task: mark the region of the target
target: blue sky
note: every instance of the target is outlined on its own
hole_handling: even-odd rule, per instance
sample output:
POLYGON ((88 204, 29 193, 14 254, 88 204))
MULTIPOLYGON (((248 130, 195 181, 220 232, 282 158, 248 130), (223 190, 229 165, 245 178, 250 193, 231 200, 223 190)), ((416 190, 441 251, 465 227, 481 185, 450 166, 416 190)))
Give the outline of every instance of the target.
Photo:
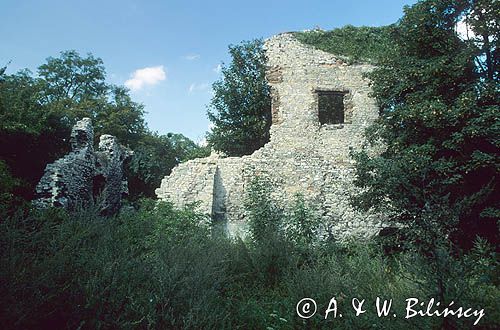
POLYGON ((74 49, 82 54, 91 53, 103 59, 109 83, 129 85, 134 100, 145 105, 147 123, 151 129, 163 134, 170 132, 182 133, 199 142, 210 124, 206 116, 206 107, 211 97, 211 84, 220 77, 217 66, 230 60, 227 53, 227 46, 245 40, 270 37, 276 33, 316 28, 329 29, 350 24, 357 26, 378 26, 393 23, 402 16, 404 5, 417 2, 408 0, 276 1, 272 0, 224 1, 141 1, 123 0, 119 1, 93 0, 77 1, 70 0, 46 1, 0 0, 0 9, 2 16, 0 23, 0 67, 12 60, 7 72, 12 73, 25 67, 33 71, 50 56, 57 57, 60 51, 74 49))

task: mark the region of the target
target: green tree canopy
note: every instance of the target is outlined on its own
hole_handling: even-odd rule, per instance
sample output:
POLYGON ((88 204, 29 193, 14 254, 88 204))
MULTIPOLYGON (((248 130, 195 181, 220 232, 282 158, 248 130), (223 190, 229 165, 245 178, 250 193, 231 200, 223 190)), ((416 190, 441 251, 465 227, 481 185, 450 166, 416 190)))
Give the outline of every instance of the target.
POLYGON ((222 78, 213 84, 214 95, 208 109, 208 116, 214 125, 207 138, 208 142, 215 150, 224 152, 229 156, 238 156, 250 154, 265 144, 269 139, 269 130, 271 123, 271 107, 270 90, 265 80, 265 66, 266 60, 262 40, 254 40, 236 45, 230 45, 229 50, 232 60, 229 66, 222 65, 222 78))
POLYGON ((108 87, 105 82, 106 73, 103 65, 103 61, 99 58, 95 58, 90 54, 83 58, 74 50, 61 52, 58 58, 51 57, 47 58, 47 63, 41 65, 38 69, 39 76, 43 79, 44 85, 44 95, 47 102, 51 102, 69 99, 76 102, 80 102, 86 99, 103 97, 106 94, 108 87))
MULTIPOLYGON (((407 230, 414 230, 414 238, 430 244, 449 238, 463 246, 469 247, 478 234, 498 243, 498 229, 496 221, 498 217, 500 125, 499 121, 498 72, 494 64, 483 60, 485 52, 496 53, 496 48, 484 49, 487 43, 484 39, 479 44, 461 40, 456 33, 456 24, 465 16, 484 11, 482 6, 491 6, 495 1, 426 0, 405 8, 405 15, 393 28, 392 35, 394 46, 379 63, 379 67, 370 75, 373 82, 373 90, 381 109, 380 118, 367 134, 372 144, 385 144, 385 152, 375 157, 365 151, 355 154, 357 161, 357 184, 364 190, 356 199, 356 204, 365 209, 373 207, 392 214, 391 220, 409 226, 407 230)), ((489 24, 478 19, 471 27, 480 39, 480 29, 489 24)), ((498 24, 486 34, 493 40, 499 40, 498 24)))
POLYGON ((101 59, 89 54, 84 58, 75 51, 65 51, 57 58, 49 57, 46 63, 39 66, 37 78, 28 69, 8 76, 3 67, 0 74, 0 160, 4 169, 12 171, 13 179, 17 178, 18 193, 26 199, 31 199, 36 184, 42 175, 46 165, 68 152, 70 131, 75 122, 84 117, 90 117, 93 123, 96 141, 102 133, 116 136, 120 142, 136 151, 128 166, 127 170, 132 198, 143 196, 154 197, 154 189, 158 187, 162 177, 168 174, 175 165, 182 161, 204 154, 204 150, 182 135, 163 136, 150 131, 144 121, 144 106, 133 101, 126 88, 105 83, 106 73, 101 59))
POLYGON ((195 158, 208 156, 210 152, 209 148, 205 147, 201 147, 188 138, 181 134, 168 133, 167 135, 160 135, 156 133, 150 133, 145 135, 139 140, 135 149, 134 154, 127 167, 129 182, 129 189, 131 193, 131 199, 136 199, 140 197, 155 197, 155 189, 159 187, 163 177, 170 174, 172 169, 181 162, 195 158))
POLYGON ((127 89, 121 86, 109 86, 109 91, 108 98, 102 101, 99 110, 95 115, 94 120, 94 128, 98 136, 102 134, 110 134, 116 136, 121 143, 132 148, 138 147, 139 143, 143 136, 149 134, 144 119, 144 105, 132 101, 127 89))

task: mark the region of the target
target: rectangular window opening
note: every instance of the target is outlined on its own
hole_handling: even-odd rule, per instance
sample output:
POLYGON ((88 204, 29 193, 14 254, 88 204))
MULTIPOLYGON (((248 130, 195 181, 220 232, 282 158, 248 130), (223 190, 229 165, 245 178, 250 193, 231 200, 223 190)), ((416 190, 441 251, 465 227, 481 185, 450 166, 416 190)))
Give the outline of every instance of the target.
POLYGON ((318 117, 320 124, 344 124, 344 100, 345 92, 335 91, 322 91, 318 93, 318 117))

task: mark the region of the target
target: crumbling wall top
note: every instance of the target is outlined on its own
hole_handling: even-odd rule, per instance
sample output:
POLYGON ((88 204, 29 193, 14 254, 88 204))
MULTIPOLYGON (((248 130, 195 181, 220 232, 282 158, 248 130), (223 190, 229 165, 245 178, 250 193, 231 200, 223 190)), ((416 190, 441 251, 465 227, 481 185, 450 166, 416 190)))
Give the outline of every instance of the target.
POLYGON ((94 151, 93 143, 94 135, 93 127, 90 118, 84 118, 76 123, 72 128, 70 140, 72 151, 63 157, 46 166, 45 172, 36 188, 36 198, 33 202, 35 206, 42 207, 55 206, 70 209, 91 203, 99 202, 102 214, 110 215, 115 213, 120 209, 122 195, 127 192, 127 184, 124 178, 123 165, 124 160, 132 154, 130 150, 120 145, 117 139, 110 135, 101 135, 98 152, 94 151))
POLYGON ((339 65, 350 65, 347 57, 330 53, 317 49, 310 45, 307 45, 299 41, 290 31, 273 36, 265 40, 264 46, 268 59, 268 64, 270 68, 278 64, 283 67, 292 67, 308 65, 312 66, 323 65, 330 65, 334 66, 339 65))
POLYGON ((73 151, 83 148, 87 147, 93 150, 93 145, 94 133, 92 123, 90 118, 84 118, 78 121, 73 127, 71 132, 70 141, 71 147, 73 151))

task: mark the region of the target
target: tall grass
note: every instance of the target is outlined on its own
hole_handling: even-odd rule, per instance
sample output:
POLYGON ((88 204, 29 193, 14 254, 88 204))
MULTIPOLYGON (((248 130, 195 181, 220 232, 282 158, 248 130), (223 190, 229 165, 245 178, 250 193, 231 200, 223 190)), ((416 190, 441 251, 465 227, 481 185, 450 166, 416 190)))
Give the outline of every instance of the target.
MULTIPOLYGON (((443 323, 441 318, 378 318, 373 310, 376 297, 394 300, 396 314, 403 316, 404 300, 410 296, 427 300, 435 294, 436 273, 428 260, 416 253, 408 251, 387 257, 376 244, 341 245, 331 241, 312 241, 310 224, 315 223, 300 197, 291 214, 269 207, 274 225, 265 226, 266 216, 261 209, 248 209, 249 213, 261 215, 257 236, 252 240, 231 239, 213 235, 205 218, 189 209, 177 210, 170 204, 145 201, 140 209, 125 211, 113 218, 103 218, 92 207, 69 214, 57 209, 30 212, 5 219, 0 223, 0 328, 5 329, 115 329, 265 329, 328 328, 353 329, 364 328, 397 329, 407 328, 424 329, 440 327, 443 323), (298 317, 295 310, 296 302, 305 297, 313 297, 318 304, 318 314, 307 320, 298 317), (324 318, 324 312, 332 296, 337 298, 343 318, 324 318), (352 297, 366 300, 366 314, 356 317, 350 305, 352 297), (265 228, 273 229, 284 228, 270 236, 265 228), (306 239, 297 239, 301 231, 306 234, 306 239)), ((486 308, 486 316, 479 325, 493 329, 500 325, 496 304, 499 290, 495 279, 496 255, 483 244, 474 254, 450 261, 448 267, 455 271, 464 270, 463 275, 448 275, 449 299, 455 298, 460 304, 486 308)), ((456 328, 469 328, 473 320, 455 319, 451 325, 456 328)), ((265 199, 253 199, 253 208, 270 201, 265 199)))

